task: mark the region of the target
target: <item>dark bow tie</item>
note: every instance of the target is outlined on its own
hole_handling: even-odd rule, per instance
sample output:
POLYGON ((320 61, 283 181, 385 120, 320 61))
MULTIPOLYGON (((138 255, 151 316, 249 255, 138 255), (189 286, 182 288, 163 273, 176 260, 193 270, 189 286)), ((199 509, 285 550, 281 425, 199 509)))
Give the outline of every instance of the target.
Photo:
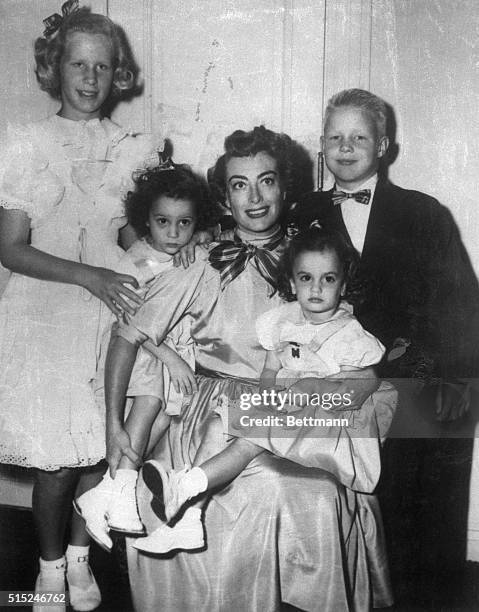
POLYGON ((352 199, 362 204, 367 205, 369 204, 371 195, 371 189, 364 189, 358 191, 354 193, 348 193, 341 191, 336 190, 333 192, 332 199, 333 204, 336 205, 340 204, 348 199, 352 199))
POLYGON ((221 284, 221 289, 224 290, 227 285, 244 271, 249 261, 252 259, 258 270, 261 275, 272 287, 276 292, 276 275, 280 254, 274 251, 280 245, 283 240, 283 234, 279 231, 276 235, 272 237, 271 241, 259 247, 243 242, 238 239, 234 241, 226 241, 213 248, 210 252, 209 257, 209 261, 213 268, 220 272, 221 284))

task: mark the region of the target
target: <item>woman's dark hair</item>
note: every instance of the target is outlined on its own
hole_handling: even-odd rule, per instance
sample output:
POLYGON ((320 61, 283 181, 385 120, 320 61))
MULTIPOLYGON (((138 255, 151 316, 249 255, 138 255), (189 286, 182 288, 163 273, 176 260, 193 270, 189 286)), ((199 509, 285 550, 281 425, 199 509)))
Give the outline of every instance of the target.
POLYGON ((289 136, 271 131, 262 126, 258 126, 249 131, 237 130, 225 139, 224 147, 225 153, 219 157, 214 167, 208 174, 208 179, 213 196, 218 203, 224 204, 226 199, 226 167, 229 160, 234 157, 246 157, 253 156, 261 152, 265 152, 277 161, 279 175, 282 186, 285 191, 287 200, 291 190, 292 174, 292 141, 289 136))
POLYGON ((318 252, 331 251, 335 252, 343 269, 345 288, 343 299, 354 305, 361 301, 362 291, 357 276, 359 260, 359 255, 355 248, 338 231, 325 229, 314 222, 310 227, 299 232, 291 239, 281 259, 278 276, 278 288, 279 294, 285 301, 296 301, 296 296, 292 293, 291 282, 295 262, 300 255, 306 252, 318 252))
POLYGON ((53 98, 61 100, 60 62, 65 50, 68 35, 75 32, 82 32, 90 34, 101 34, 110 40, 112 45, 112 57, 114 73, 112 89, 105 105, 111 104, 113 100, 122 97, 126 91, 133 92, 137 85, 139 71, 125 33, 122 28, 103 15, 91 12, 89 8, 83 7, 64 17, 59 28, 53 34, 37 38, 34 47, 36 66, 35 72, 41 89, 49 93, 53 98))
POLYGON ((161 169, 155 168, 146 170, 134 176, 135 189, 127 194, 125 203, 128 221, 141 237, 149 233, 148 223, 149 213, 152 205, 160 196, 166 196, 175 199, 185 199, 191 201, 194 205, 197 218, 196 223, 196 230, 202 230, 213 226, 218 222, 220 213, 217 206, 212 202, 205 182, 199 177, 186 165, 174 165, 173 169, 161 169))

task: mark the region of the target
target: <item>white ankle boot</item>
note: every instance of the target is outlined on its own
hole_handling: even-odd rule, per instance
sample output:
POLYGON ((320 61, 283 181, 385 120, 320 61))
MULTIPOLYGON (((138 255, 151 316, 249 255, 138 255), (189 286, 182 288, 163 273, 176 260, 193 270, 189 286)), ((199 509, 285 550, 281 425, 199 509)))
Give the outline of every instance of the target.
POLYGON ((204 528, 201 519, 201 510, 198 508, 188 508, 185 512, 181 520, 172 527, 165 524, 162 525, 145 538, 139 538, 132 544, 135 548, 141 551, 153 554, 164 554, 174 550, 196 550, 204 547, 204 528))
POLYGON ((67 567, 66 578, 68 583, 70 603, 73 609, 78 612, 86 612, 97 609, 101 602, 101 594, 97 583, 89 565, 88 558, 89 547, 80 547, 69 545, 66 553, 67 567))
MULTIPOLYGON (((35 585, 35 595, 40 595, 44 594, 48 597, 52 594, 58 594, 59 598, 65 600, 65 577, 66 565, 65 556, 53 561, 45 561, 41 557, 39 561, 40 569, 35 585)), ((44 603, 35 603, 32 608, 33 612, 65 612, 66 608, 65 602, 62 606, 60 602, 50 605, 46 602, 44 603)))
POLYGON ((85 520, 87 533, 104 549, 108 552, 111 551, 113 543, 108 533, 109 529, 106 518, 112 495, 113 481, 108 470, 100 483, 74 500, 73 504, 76 511, 85 520))
POLYGON ((113 490, 107 515, 109 528, 124 533, 140 535, 145 532, 144 527, 139 516, 138 511, 136 497, 136 485, 139 473, 135 470, 125 469, 118 469, 113 483, 113 490))

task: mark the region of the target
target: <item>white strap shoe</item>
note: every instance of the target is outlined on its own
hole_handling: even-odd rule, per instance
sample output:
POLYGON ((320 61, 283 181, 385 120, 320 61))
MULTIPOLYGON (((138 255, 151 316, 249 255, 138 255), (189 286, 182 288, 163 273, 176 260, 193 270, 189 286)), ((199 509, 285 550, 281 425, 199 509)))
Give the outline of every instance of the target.
POLYGON ((68 557, 68 563, 66 575, 69 591, 70 603, 74 611, 81 612, 86 612, 97 609, 101 602, 101 594, 98 585, 89 565, 88 560, 88 554, 74 559, 68 557))
POLYGON ((35 587, 35 596, 41 599, 43 593, 47 598, 54 594, 58 594, 57 602, 54 603, 48 606, 48 602, 42 603, 34 603, 32 608, 33 612, 65 612, 66 608, 65 601, 65 575, 66 567, 65 556, 55 561, 45 561, 40 558, 40 571, 36 580, 35 587))

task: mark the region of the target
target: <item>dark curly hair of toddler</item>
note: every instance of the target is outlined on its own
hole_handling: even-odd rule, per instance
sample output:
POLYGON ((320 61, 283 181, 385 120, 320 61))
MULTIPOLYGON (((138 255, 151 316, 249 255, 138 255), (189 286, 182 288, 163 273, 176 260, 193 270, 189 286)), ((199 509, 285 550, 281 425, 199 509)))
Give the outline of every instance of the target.
POLYGON ((173 164, 171 169, 164 169, 154 168, 145 170, 134 175, 135 189, 129 192, 126 198, 126 210, 129 223, 137 232, 139 236, 149 235, 149 229, 147 224, 151 207, 158 198, 165 196, 177 200, 184 199, 193 203, 196 215, 195 230, 205 230, 213 227, 218 223, 221 213, 211 198, 205 181, 197 175, 187 165, 173 164))

